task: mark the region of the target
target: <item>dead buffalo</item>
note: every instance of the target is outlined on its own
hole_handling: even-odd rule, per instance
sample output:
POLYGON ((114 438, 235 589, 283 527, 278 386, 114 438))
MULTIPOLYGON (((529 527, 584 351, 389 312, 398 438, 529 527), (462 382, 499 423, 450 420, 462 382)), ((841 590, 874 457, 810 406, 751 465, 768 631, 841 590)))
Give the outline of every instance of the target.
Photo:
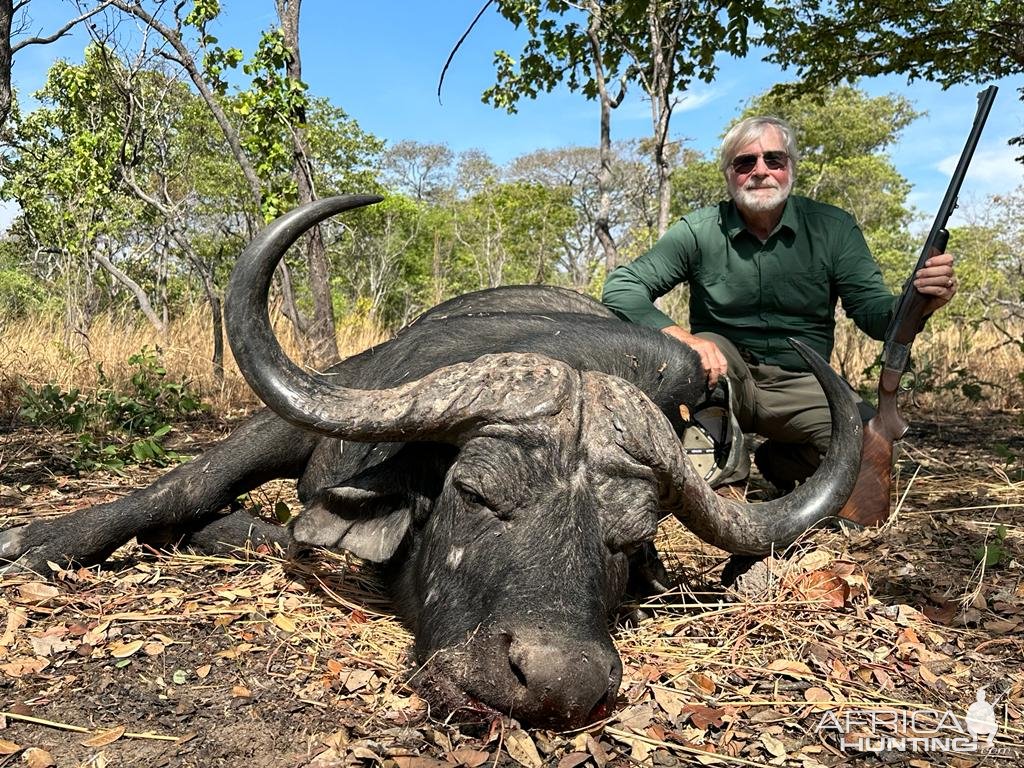
POLYGON ((347 196, 322 200, 289 213, 267 227, 243 253, 232 275, 226 321, 235 358, 252 387, 269 406, 208 452, 121 500, 0 533, 0 559, 47 573, 46 561, 98 563, 133 536, 146 541, 239 541, 247 534, 283 540, 282 531, 239 512, 224 514, 234 498, 272 478, 295 477, 304 508, 289 531, 296 542, 348 551, 380 565, 398 611, 415 635, 419 674, 432 699, 449 707, 483 706, 533 724, 564 727, 583 725, 613 707, 620 680, 620 662, 609 635, 608 621, 625 591, 631 555, 651 543, 661 516, 670 512, 706 541, 729 552, 756 555, 787 545, 811 525, 838 512, 851 491, 859 464, 861 420, 846 387, 823 360, 801 347, 829 397, 835 439, 815 476, 784 498, 755 505, 721 499, 696 475, 679 444, 687 410, 701 399, 705 377, 694 352, 657 331, 619 321, 597 302, 563 289, 515 286, 465 295, 436 307, 388 341, 340 363, 323 376, 307 373, 286 358, 271 330, 266 300, 274 267, 303 231, 331 215, 377 201, 377 197, 347 196))

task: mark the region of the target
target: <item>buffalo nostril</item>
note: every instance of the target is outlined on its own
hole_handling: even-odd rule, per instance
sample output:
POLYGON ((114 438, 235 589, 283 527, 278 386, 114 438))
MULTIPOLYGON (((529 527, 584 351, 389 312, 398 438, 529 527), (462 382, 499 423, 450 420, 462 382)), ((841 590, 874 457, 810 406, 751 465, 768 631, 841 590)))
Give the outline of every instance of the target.
POLYGON ((613 706, 621 675, 621 662, 609 643, 524 633, 514 636, 508 648, 508 661, 512 674, 521 687, 520 713, 535 721, 547 721, 561 724, 582 725, 607 716, 613 706))
POLYGON ((509 660, 509 664, 513 675, 519 683, 524 688, 528 687, 528 683, 526 675, 520 665, 510 653, 509 660))

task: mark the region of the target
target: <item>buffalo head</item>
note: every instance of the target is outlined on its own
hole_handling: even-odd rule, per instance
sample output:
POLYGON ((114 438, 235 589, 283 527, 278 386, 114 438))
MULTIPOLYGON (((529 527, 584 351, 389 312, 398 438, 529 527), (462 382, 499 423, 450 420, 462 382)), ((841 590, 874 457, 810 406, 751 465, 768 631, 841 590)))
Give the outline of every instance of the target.
MULTIPOLYGON (((833 408, 833 444, 815 476, 784 499, 753 505, 723 500, 710 489, 691 466, 667 417, 639 388, 621 378, 529 353, 496 350, 470 362, 445 363, 421 378, 383 389, 360 388, 359 376, 310 375, 286 358, 271 330, 266 299, 275 265, 301 233, 329 215, 376 201, 371 197, 348 196, 320 201, 292 212, 267 227, 241 256, 231 279, 226 323, 235 357, 248 382, 269 406, 291 424, 342 440, 379 444, 378 457, 348 479, 320 489, 292 527, 296 541, 343 549, 385 566, 399 610, 415 634, 420 678, 430 697, 450 708, 477 707, 509 713, 535 725, 578 726, 593 720, 614 705, 621 668, 606 625, 626 586, 629 554, 654 538, 660 515, 672 512, 704 540, 733 553, 760 554, 788 545, 809 526, 839 511, 850 492, 859 466, 860 418, 843 384, 823 361, 806 352, 833 408)), ((694 362, 694 382, 704 376, 694 362)))

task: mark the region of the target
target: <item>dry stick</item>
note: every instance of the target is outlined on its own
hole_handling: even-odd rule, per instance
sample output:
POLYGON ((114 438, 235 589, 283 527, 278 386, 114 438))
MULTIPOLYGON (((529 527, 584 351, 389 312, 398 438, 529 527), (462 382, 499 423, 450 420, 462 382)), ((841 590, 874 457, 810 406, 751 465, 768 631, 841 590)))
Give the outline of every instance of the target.
MULTIPOLYGON (((52 721, 5 711, 0 711, 0 716, 13 720, 35 724, 73 732, 98 735, 110 729, 105 729, 94 731, 85 727, 52 721)), ((148 733, 125 732, 121 737, 126 738, 178 742, 182 737, 170 736, 148 733)))
POLYGON ((921 469, 921 465, 918 463, 913 475, 908 482, 901 497, 900 498, 892 515, 897 515, 902 509, 909 493, 912 488, 917 477, 921 469))

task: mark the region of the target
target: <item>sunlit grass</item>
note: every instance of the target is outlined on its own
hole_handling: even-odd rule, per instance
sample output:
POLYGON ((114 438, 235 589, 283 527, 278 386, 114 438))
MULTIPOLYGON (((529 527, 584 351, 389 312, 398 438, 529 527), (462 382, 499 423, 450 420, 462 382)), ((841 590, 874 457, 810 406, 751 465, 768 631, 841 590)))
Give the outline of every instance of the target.
MULTIPOLYGON (((114 385, 127 381, 133 371, 127 359, 144 347, 158 348, 169 376, 177 380, 187 378, 218 414, 258 405, 226 348, 223 383, 215 379, 212 361, 213 344, 210 318, 203 308, 198 308, 171 322, 164 338, 145 322, 131 322, 108 315, 97 317, 86 334, 66 332, 60 315, 40 316, 5 322, 0 329, 0 405, 9 414, 17 399, 23 382, 35 386, 52 382, 64 389, 76 387, 87 390, 98 385, 100 368, 114 385)), ((949 324, 939 329, 928 328, 919 337, 912 351, 921 375, 913 397, 923 407, 970 407, 962 386, 981 382, 984 404, 996 408, 1018 408, 1024 399, 1024 384, 1020 377, 1024 364, 1019 349, 991 327, 972 328, 964 324, 949 324)), ((881 346, 842 321, 839 326, 833 364, 855 387, 873 390, 878 370, 867 373, 881 346)), ((388 335, 369 320, 342 317, 338 330, 338 345, 343 356, 354 354, 384 339, 388 335)), ((303 359, 302 348, 289 322, 278 315, 274 322, 283 347, 293 360, 303 359)))
MULTIPOLYGON (((60 315, 25 318, 4 323, 0 335, 0 406, 11 407, 21 391, 22 383, 34 386, 52 382, 64 389, 78 388, 88 390, 99 385, 100 369, 114 386, 126 382, 134 372, 127 359, 145 347, 157 350, 170 378, 177 380, 187 379, 216 413, 255 406, 258 402, 239 372, 226 343, 223 382, 214 376, 212 324, 209 315, 200 307, 171 322, 164 337, 145 322, 133 323, 107 315, 98 316, 86 334, 66 333, 60 315)), ((340 323, 337 334, 339 350, 346 358, 383 339, 386 335, 368 320, 349 320, 340 323)), ((303 359, 302 348, 290 323, 281 316, 275 316, 274 324, 283 348, 296 362, 303 359)))

